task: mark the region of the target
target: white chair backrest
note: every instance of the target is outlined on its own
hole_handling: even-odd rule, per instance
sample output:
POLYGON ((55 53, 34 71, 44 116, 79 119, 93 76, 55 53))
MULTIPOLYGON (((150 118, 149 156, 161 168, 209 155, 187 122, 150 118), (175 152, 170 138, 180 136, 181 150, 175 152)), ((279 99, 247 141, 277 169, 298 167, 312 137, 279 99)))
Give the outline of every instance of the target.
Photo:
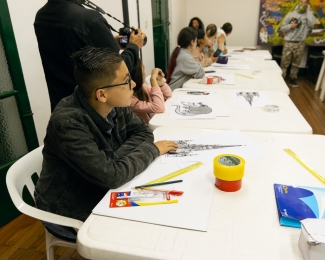
POLYGON ((11 197, 16 207, 20 205, 21 203, 23 189, 25 185, 34 199, 34 194, 35 186, 33 182, 31 177, 35 172, 39 176, 40 172, 42 168, 42 150, 43 146, 32 151, 24 156, 11 166, 7 174, 7 186, 11 197))
POLYGON ((19 211, 25 214, 38 219, 55 224, 66 226, 69 226, 74 228, 79 229, 83 223, 82 221, 62 216, 41 210, 31 206, 25 203, 22 197, 23 187, 24 189, 25 184, 34 199, 34 194, 35 186, 31 178, 32 175, 36 172, 39 177, 42 167, 42 163, 43 159, 42 152, 43 146, 42 146, 30 152, 21 158, 12 165, 9 169, 7 173, 6 180, 8 191, 13 202, 19 211))

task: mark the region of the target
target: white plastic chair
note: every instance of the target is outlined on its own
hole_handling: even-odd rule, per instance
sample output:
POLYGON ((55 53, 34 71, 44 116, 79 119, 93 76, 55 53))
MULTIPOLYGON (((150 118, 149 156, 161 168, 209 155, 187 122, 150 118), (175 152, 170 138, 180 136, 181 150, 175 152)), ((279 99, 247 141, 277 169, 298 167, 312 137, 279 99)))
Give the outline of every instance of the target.
MULTIPOLYGON (((79 230, 83 223, 82 221, 58 215, 38 209, 27 204, 23 201, 22 194, 24 186, 26 186, 34 200, 34 194, 35 186, 31 177, 35 172, 39 176, 41 171, 43 158, 42 153, 43 145, 27 154, 14 163, 8 170, 6 178, 7 187, 11 198, 14 204, 20 212, 37 219, 47 222, 64 226, 71 227, 77 230, 79 230)), ((55 236, 48 232, 45 227, 46 243, 46 252, 48 260, 54 260, 54 250, 53 246, 62 246, 74 248, 76 249, 76 243, 66 241, 55 236)))

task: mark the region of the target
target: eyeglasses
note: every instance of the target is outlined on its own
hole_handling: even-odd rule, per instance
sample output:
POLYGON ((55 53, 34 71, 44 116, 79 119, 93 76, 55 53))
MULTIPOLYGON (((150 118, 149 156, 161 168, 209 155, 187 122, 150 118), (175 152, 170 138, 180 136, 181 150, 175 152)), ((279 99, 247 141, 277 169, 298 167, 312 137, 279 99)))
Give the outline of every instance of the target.
POLYGON ((113 87, 120 86, 124 85, 129 84, 130 90, 132 89, 131 83, 132 81, 131 75, 128 73, 127 76, 129 77, 127 81, 123 83, 117 84, 106 86, 101 87, 96 89, 96 90, 100 89, 109 88, 113 87))

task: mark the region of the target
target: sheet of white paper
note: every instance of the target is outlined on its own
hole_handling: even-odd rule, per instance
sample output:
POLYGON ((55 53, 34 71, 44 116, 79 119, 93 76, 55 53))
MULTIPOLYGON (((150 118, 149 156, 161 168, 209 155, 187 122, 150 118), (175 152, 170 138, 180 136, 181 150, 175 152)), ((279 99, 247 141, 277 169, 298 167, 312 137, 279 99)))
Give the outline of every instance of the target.
MULTIPOLYGON (((223 73, 219 73, 215 72, 216 73, 209 73, 204 76, 208 77, 211 76, 216 76, 221 77, 221 81, 218 83, 215 84, 230 85, 235 85, 235 78, 233 73, 227 74, 223 73)), ((200 84, 204 84, 206 83, 202 83, 202 81, 197 82, 200 84)), ((214 85, 213 83, 212 85, 214 85)))
POLYGON ((245 159, 254 158, 260 158, 262 154, 266 152, 266 149, 254 141, 242 132, 239 130, 236 129, 232 130, 228 130, 216 133, 201 135, 185 135, 181 137, 179 136, 163 136, 158 139, 163 140, 172 140, 179 143, 179 147, 176 151, 161 156, 161 163, 174 163, 202 161, 211 162, 217 155, 229 153, 239 155, 245 159))
POLYGON ((198 119, 215 118, 216 114, 215 107, 211 101, 208 96, 185 96, 181 95, 183 96, 179 96, 171 102, 170 111, 170 117, 173 119, 198 119))
POLYGON ((183 195, 178 197, 174 196, 170 199, 178 199, 178 203, 172 204, 118 208, 109 208, 110 196, 110 192, 123 191, 128 191, 133 187, 144 184, 151 181, 176 171, 180 169, 177 164, 170 164, 162 166, 158 158, 144 172, 137 176, 131 181, 118 189, 109 191, 93 210, 93 213, 106 216, 143 222, 180 228, 190 229, 202 231, 207 231, 213 194, 215 188, 214 183, 215 179, 211 162, 196 169, 188 172, 178 177, 184 182, 162 186, 161 189, 167 188, 171 190, 175 190, 184 191, 183 195))
POLYGON ((264 106, 272 104, 272 102, 268 96, 266 92, 260 91, 231 91, 231 95, 232 105, 234 107, 264 107, 264 106))
POLYGON ((250 65, 246 64, 224 64, 214 63, 210 65, 213 67, 215 68, 213 69, 219 69, 236 70, 248 70, 250 69, 250 65))
POLYGON ((228 56, 228 59, 231 60, 240 60, 253 61, 253 58, 240 57, 236 56, 238 57, 228 56))
MULTIPOLYGON (((213 93, 215 94, 207 95, 177 95, 175 101, 176 103, 183 102, 196 103, 201 102, 205 102, 209 103, 212 109, 213 109, 214 117, 226 117, 230 116, 230 111, 225 99, 223 95, 221 94, 213 93)), ((171 108, 174 111, 170 110, 170 115, 177 112, 175 112, 175 106, 171 106, 171 108)), ((186 118, 176 118, 171 116, 171 118, 178 119, 192 119, 192 118, 184 116, 182 116, 186 118)), ((170 103, 173 104, 174 100, 170 103)))

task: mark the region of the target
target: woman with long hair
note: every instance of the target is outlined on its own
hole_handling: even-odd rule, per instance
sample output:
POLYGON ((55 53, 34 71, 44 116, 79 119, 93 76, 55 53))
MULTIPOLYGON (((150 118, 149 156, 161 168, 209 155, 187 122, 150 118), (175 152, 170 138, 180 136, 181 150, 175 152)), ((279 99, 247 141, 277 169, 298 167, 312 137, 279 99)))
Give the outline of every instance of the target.
POLYGON ((154 68, 151 73, 150 81, 150 85, 144 84, 145 76, 144 64, 140 60, 139 64, 132 70, 130 74, 132 79, 136 84, 130 107, 137 116, 142 119, 147 123, 148 123, 151 117, 156 113, 161 113, 165 111, 164 101, 168 98, 172 96, 171 88, 166 83, 164 77, 164 73, 158 68, 154 68))
POLYGON ((210 66, 212 63, 217 61, 218 59, 218 57, 213 57, 213 55, 212 54, 210 58, 208 53, 206 54, 204 53, 204 49, 205 47, 209 47, 209 39, 206 33, 202 29, 198 29, 197 32, 198 32, 197 43, 197 47, 192 51, 192 55, 195 60, 200 63, 204 67, 210 66))
POLYGON ((190 27, 184 27, 180 32, 178 36, 177 42, 178 46, 174 50, 171 55, 169 65, 168 64, 167 82, 172 90, 177 88, 181 88, 185 82, 192 78, 203 78, 205 74, 203 66, 194 59, 192 55, 192 51, 196 48, 197 44, 197 30, 190 27))
POLYGON ((188 27, 191 27, 197 30, 198 29, 203 29, 204 31, 204 25, 201 19, 197 17, 193 17, 190 21, 188 27))

